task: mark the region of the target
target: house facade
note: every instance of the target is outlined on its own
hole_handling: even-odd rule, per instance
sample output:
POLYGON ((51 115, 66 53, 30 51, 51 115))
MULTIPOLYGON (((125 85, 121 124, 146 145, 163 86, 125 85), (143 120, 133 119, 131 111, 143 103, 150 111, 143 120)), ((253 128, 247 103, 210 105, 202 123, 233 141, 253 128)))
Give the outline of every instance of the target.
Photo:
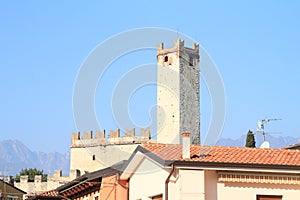
POLYGON ((58 195, 64 199, 81 200, 101 200, 105 199, 106 200, 117 200, 128 199, 128 182, 125 180, 119 180, 119 174, 124 165, 125 161, 117 164, 110 167, 89 173, 87 173, 62 186, 57 188, 58 195))
POLYGON ((26 192, 0 179, 0 200, 22 200, 24 195, 26 194, 26 192))
POLYGON ((187 147, 183 145, 169 144, 145 144, 138 147, 130 158, 120 177, 123 180, 128 180, 129 184, 129 200, 163 199, 166 200, 170 199, 175 200, 180 199, 227 200, 288 200, 298 199, 300 194, 300 150, 244 148, 240 147, 206 147, 195 145, 188 146, 188 153, 184 152, 187 147))

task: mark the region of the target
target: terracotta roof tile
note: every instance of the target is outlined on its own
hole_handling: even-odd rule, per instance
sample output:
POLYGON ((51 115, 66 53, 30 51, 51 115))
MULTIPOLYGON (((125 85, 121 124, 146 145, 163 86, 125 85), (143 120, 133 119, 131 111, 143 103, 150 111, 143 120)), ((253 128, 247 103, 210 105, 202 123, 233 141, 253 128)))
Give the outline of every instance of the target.
POLYGON ((51 190, 49 191, 48 191, 37 194, 38 196, 51 197, 57 197, 59 195, 57 191, 55 190, 51 190))
MULTIPOLYGON (((204 162, 231 163, 244 164, 252 164, 275 165, 279 165, 300 166, 300 150, 277 149, 273 148, 256 148, 236 147, 214 146, 207 146, 191 145, 190 151, 191 159, 183 159, 187 161, 204 162)), ((146 149, 150 151, 165 160, 182 160, 182 145, 166 144, 147 143, 142 145, 146 149)))
POLYGON ((57 200, 62 199, 62 196, 61 198, 56 190, 49 190, 51 191, 42 192, 35 194, 31 194, 27 195, 27 199, 30 200, 35 200, 48 199, 57 200))

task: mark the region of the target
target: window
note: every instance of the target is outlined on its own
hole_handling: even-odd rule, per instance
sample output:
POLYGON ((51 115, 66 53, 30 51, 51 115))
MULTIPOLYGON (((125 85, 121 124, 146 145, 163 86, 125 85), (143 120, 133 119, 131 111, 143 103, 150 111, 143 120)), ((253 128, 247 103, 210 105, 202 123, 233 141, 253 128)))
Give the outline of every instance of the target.
POLYGON ((194 61, 192 57, 189 57, 189 66, 193 66, 194 65, 194 61))
POLYGON ((92 157, 92 160, 96 160, 96 158, 94 154, 92 157))
POLYGON ((17 200, 19 198, 16 196, 12 196, 8 195, 7 198, 9 200, 17 200))
POLYGON ((93 199, 96 200, 100 200, 100 196, 98 192, 97 194, 94 195, 93 199))
POLYGON ((168 62, 168 56, 165 56, 164 58, 164 62, 168 62))
POLYGON ((257 196, 256 200, 282 200, 282 196, 278 195, 257 195, 257 196))
POLYGON ((162 200, 163 199, 163 195, 161 193, 160 195, 152 196, 152 198, 150 199, 157 200, 162 200))

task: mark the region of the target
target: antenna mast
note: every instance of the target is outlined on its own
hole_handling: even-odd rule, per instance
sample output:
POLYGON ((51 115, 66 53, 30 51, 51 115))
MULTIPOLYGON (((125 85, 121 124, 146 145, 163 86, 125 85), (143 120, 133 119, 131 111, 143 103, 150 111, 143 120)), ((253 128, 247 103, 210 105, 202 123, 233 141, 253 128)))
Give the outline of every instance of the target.
POLYGON ((260 121, 260 119, 257 123, 258 127, 255 132, 256 133, 261 133, 263 135, 264 141, 264 142, 266 141, 265 136, 267 133, 264 129, 266 124, 267 124, 271 121, 283 120, 281 119, 276 118, 268 119, 265 118, 263 119, 260 121))

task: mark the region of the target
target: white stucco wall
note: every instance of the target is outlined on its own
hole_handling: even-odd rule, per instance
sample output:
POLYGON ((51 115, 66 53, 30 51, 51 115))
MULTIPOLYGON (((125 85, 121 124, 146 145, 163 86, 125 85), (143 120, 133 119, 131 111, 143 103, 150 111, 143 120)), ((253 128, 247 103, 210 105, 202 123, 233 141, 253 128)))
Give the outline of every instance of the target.
POLYGON ((217 193, 218 173, 214 170, 206 170, 205 173, 205 200, 218 200, 217 193))
POLYGON ((239 199, 248 200, 254 200, 256 199, 256 195, 281 195, 283 196, 282 200, 293 200, 300 199, 300 185, 297 186, 293 185, 268 184, 243 183, 218 183, 217 187, 218 193, 218 200, 241 200, 239 199))
POLYGON ((218 175, 217 171, 213 170, 197 170, 177 169, 177 170, 172 177, 169 184, 169 200, 194 200, 195 199, 202 200, 256 200, 257 195, 280 195, 283 197, 282 200, 295 200, 300 198, 300 185, 275 184, 249 183, 237 183, 225 182, 227 183, 218 182, 218 175))
POLYGON ((172 200, 196 200, 204 199, 205 190, 205 186, 204 182, 205 174, 203 170, 195 170, 181 169, 176 171, 169 184, 169 199, 172 200))
POLYGON ((180 142, 179 132, 180 126, 179 122, 180 118, 180 109, 179 102, 180 104, 179 81, 179 58, 177 52, 173 52, 166 55, 162 55, 158 56, 158 61, 157 94, 157 105, 159 106, 157 112, 157 133, 158 131, 157 140, 160 143, 170 143, 179 144, 180 142), (168 62, 164 62, 164 58, 167 56, 168 58, 168 62))
POLYGON ((169 170, 165 170, 161 168, 161 167, 150 161, 146 159, 144 159, 141 164, 138 168, 137 170, 130 179, 129 186, 129 199, 131 200, 135 200, 139 199, 146 200, 151 199, 151 197, 156 195, 163 194, 164 197, 165 189, 165 181, 167 178, 169 174, 169 170))
POLYGON ((77 169, 81 171, 81 174, 84 174, 84 171, 88 171, 90 172, 102 169, 110 166, 120 161, 128 159, 133 151, 135 150, 138 145, 139 144, 128 144, 126 145, 111 145, 103 146, 97 145, 99 146, 85 147, 71 147, 70 164, 70 169, 72 170, 77 169), (93 160, 93 155, 95 155, 95 160, 93 160))

